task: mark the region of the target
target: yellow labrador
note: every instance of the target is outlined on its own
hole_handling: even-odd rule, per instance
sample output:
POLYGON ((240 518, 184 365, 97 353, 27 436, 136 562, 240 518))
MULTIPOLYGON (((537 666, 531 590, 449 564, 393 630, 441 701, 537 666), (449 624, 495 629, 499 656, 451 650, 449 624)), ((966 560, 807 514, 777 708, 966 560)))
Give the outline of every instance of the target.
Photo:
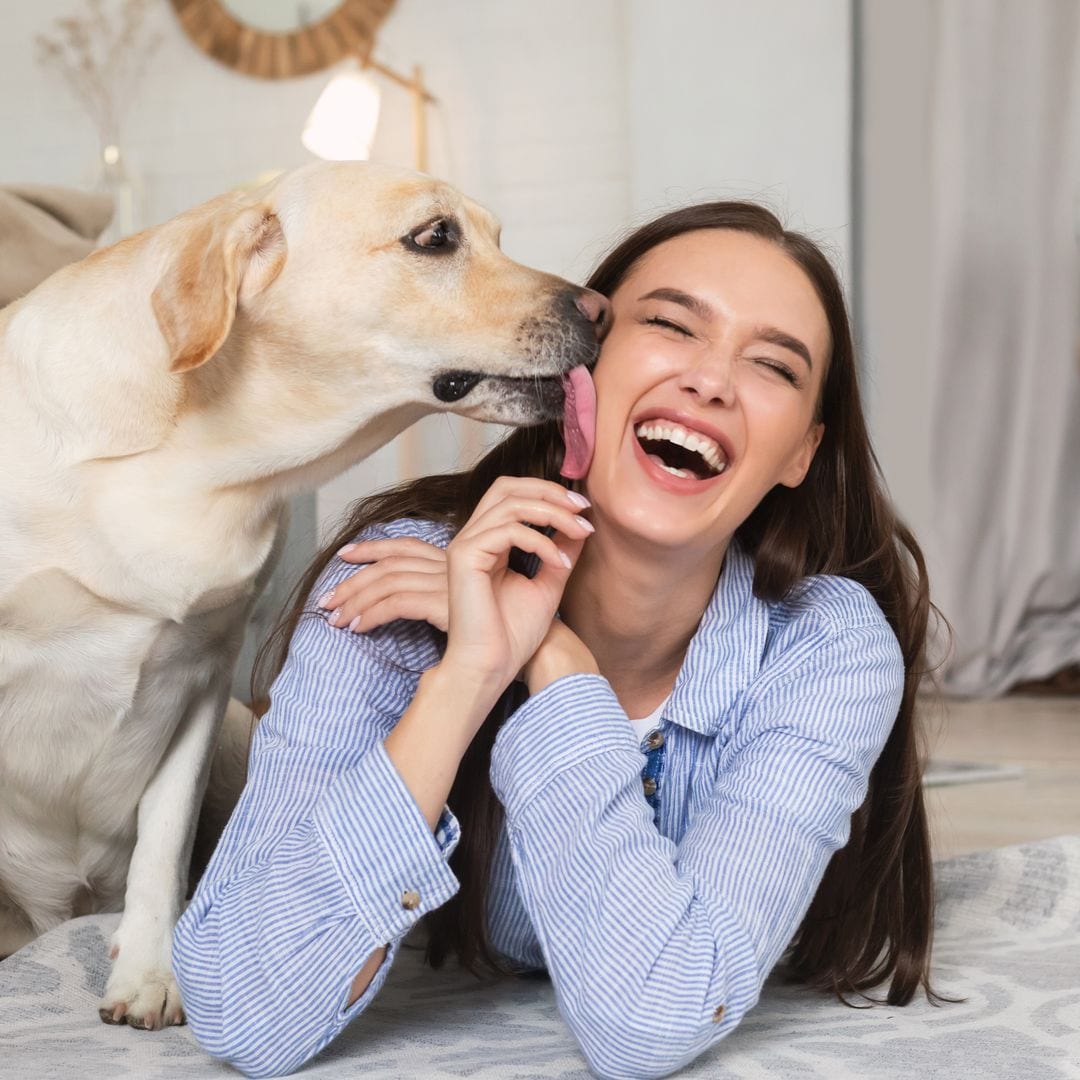
POLYGON ((315 164, 289 174, 254 194, 223 196, 60 271, 0 315, 0 956, 74 914, 125 909, 111 948, 114 962, 101 1007, 102 1018, 150 1028, 183 1021, 182 1004, 170 971, 171 932, 180 908, 195 816, 247 616, 276 559, 285 499, 346 469, 426 413, 449 409, 478 419, 526 425, 561 413, 565 372, 594 358, 605 305, 601 297, 510 261, 498 248, 498 225, 490 214, 446 185, 419 174, 359 163, 315 164))

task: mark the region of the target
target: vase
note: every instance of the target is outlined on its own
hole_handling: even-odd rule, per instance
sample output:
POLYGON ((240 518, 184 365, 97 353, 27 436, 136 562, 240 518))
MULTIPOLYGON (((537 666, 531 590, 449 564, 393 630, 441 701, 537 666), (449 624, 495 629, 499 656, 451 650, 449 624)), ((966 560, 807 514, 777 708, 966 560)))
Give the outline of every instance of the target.
POLYGON ((111 221, 99 238, 97 247, 105 247, 144 228, 144 209, 143 190, 139 173, 130 155, 124 151, 116 141, 103 141, 98 154, 91 183, 94 190, 108 195, 113 199, 114 212, 111 221))

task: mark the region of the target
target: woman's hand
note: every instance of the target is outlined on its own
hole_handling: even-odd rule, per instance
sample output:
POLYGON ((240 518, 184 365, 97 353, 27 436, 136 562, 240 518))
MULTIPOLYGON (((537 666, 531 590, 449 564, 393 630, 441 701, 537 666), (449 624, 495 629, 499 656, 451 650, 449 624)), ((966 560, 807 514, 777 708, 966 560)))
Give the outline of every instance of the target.
POLYGON ((517 675, 547 635, 571 571, 586 538, 594 531, 592 525, 577 513, 584 499, 553 482, 534 478, 499 477, 477 505, 476 510, 447 547, 448 583, 448 644, 441 666, 471 685, 485 687, 493 701, 517 675), (512 546, 537 555, 541 565, 532 580, 509 569, 508 555, 512 546), (554 526, 556 534, 550 538, 527 525, 554 526))
POLYGON ((378 626, 400 619, 425 621, 445 632, 448 627, 448 595, 446 551, 439 546, 411 537, 363 541, 348 546, 337 554, 346 562, 371 565, 362 573, 357 572, 337 585, 331 592, 319 600, 319 607, 334 609, 328 622, 358 633, 367 632, 378 626))
MULTIPOLYGON (((329 623, 360 633, 399 619, 423 620, 445 632, 448 626, 448 585, 446 552, 442 547, 410 537, 360 541, 349 545, 337 554, 345 561, 369 566, 363 574, 357 573, 341 582, 329 596, 320 600, 320 607, 335 609, 329 623)), ((546 635, 519 675, 528 683, 530 694, 535 694, 560 676, 576 673, 599 673, 594 657, 578 636, 557 618, 553 618, 546 635)))
MULTIPOLYGON (((346 545, 336 554, 344 561, 367 567, 363 573, 355 573, 342 581, 318 600, 318 607, 332 610, 328 623, 360 634, 399 619, 425 621, 445 633, 448 628, 448 583, 446 549, 410 536, 356 542, 346 545)), ((572 504, 576 510, 587 506, 587 501, 581 496, 574 496, 582 502, 572 504)))
POLYGON ((544 684, 569 671, 596 671, 595 661, 580 640, 554 618, 566 582, 592 526, 577 513, 588 501, 558 484, 533 478, 502 477, 493 484, 447 549, 410 537, 365 541, 346 546, 338 555, 345 561, 371 565, 363 572, 352 575, 319 600, 320 607, 333 609, 330 623, 360 633, 400 618, 423 620, 450 634, 443 665, 475 686, 488 686, 493 699, 520 673, 528 679, 532 693, 538 679, 544 684), (540 569, 532 580, 508 569, 509 550, 515 546, 540 557, 540 569), (551 539, 522 523, 526 523, 557 528, 551 539))

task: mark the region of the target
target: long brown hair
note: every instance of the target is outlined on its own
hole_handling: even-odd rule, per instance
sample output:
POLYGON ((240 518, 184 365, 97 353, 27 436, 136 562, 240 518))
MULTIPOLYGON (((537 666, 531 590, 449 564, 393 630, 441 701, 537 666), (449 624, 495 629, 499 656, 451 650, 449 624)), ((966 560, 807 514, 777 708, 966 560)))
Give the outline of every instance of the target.
MULTIPOLYGON (((757 235, 777 245, 803 269, 817 291, 829 322, 832 348, 816 411, 825 431, 806 478, 797 489, 776 485, 735 533, 755 562, 754 592, 760 599, 779 602, 802 577, 815 574, 842 575, 858 581, 872 593, 900 642, 905 662, 905 686, 893 730, 870 776, 867 798, 852 817, 850 839, 833 857, 793 943, 787 966, 795 979, 844 999, 889 981, 888 1004, 907 1005, 921 985, 932 1000, 938 999, 929 983, 934 898, 931 856, 922 789, 922 750, 916 718, 916 692, 927 669, 925 659, 930 600, 924 559, 916 540, 891 507, 865 425, 850 324, 841 286, 826 257, 810 239, 786 230, 770 211, 748 202, 708 202, 676 210, 630 233, 602 262, 586 284, 610 297, 642 256, 662 242, 698 229, 733 229, 757 235)), ((252 678, 253 697, 276 676, 309 593, 333 553, 369 525, 409 515, 461 526, 496 477, 505 474, 558 479, 564 448, 557 422, 514 431, 469 470, 415 480, 359 501, 298 583, 289 609, 259 652, 252 678), (276 654, 269 679, 259 679, 276 641, 276 654)), ((449 862, 461 884, 456 896, 426 917, 430 933, 425 959, 436 968, 453 952, 468 969, 504 971, 490 944, 486 922, 486 890, 503 811, 488 778, 491 748, 499 726, 516 704, 511 687, 488 716, 462 760, 448 800, 460 822, 463 835, 449 862)))

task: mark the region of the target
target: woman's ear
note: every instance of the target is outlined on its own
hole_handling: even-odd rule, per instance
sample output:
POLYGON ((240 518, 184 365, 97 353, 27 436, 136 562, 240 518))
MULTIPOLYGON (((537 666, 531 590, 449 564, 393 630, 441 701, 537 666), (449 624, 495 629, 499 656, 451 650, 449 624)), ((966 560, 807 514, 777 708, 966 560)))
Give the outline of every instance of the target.
POLYGON ((779 482, 785 486, 793 488, 798 487, 804 480, 823 435, 825 428, 824 422, 811 425, 801 446, 779 482))
POLYGON ((279 218, 266 207, 250 207, 226 217, 219 213, 195 227, 166 267, 151 296, 153 312, 169 349, 171 373, 186 372, 204 363, 222 347, 233 325, 238 299, 248 299, 265 289, 279 274, 285 262, 287 247, 279 218))

